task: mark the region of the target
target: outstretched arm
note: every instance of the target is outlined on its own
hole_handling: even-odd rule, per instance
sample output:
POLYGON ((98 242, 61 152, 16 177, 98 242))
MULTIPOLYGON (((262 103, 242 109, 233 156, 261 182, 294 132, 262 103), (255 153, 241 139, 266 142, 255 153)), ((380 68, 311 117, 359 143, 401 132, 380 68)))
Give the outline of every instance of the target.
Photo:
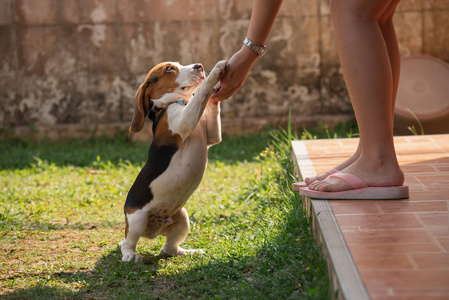
MULTIPOLYGON (((210 99, 211 102, 216 102, 224 100, 228 98, 238 90, 244 83, 251 69, 258 57, 254 51, 243 45, 240 50, 233 55, 229 61, 229 69, 225 76, 220 82, 221 86, 220 91, 212 95, 210 99)), ((250 23, 247 34, 248 39, 258 45, 265 45, 274 23, 283 0, 255 0, 254 3, 250 23)))

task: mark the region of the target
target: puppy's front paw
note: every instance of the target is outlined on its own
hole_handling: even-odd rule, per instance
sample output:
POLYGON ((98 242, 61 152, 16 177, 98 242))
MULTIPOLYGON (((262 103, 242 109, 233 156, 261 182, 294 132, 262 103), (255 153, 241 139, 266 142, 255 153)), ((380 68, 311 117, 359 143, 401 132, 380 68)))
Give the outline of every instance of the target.
POLYGON ((217 62, 217 63, 211 73, 219 79, 223 77, 229 68, 229 65, 227 61, 225 60, 224 60, 217 62))

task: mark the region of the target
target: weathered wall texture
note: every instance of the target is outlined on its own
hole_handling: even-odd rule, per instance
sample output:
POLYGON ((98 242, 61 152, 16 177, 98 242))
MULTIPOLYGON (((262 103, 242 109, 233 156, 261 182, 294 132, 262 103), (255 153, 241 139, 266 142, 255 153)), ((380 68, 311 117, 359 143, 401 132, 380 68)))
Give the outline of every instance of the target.
MULTIPOLYGON (((253 0, 0 0, 0 127, 43 126, 56 127, 63 124, 98 125, 113 124, 126 124, 132 117, 135 91, 151 67, 162 61, 178 61, 184 64, 202 62, 210 70, 218 60, 229 58, 239 48, 246 33, 253 0)), ((228 101, 222 104, 224 123, 251 125, 277 121, 286 117, 290 108, 295 122, 351 114, 351 109, 340 70, 327 0, 285 0, 268 43, 269 53, 257 62, 244 87, 228 101)), ((449 62, 449 0, 402 0, 395 18, 401 54, 429 54, 449 62)))

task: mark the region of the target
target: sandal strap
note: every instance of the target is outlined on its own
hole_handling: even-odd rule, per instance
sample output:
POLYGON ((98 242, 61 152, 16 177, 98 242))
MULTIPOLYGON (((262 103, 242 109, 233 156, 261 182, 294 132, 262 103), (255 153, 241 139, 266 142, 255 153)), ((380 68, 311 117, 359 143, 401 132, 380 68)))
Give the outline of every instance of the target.
POLYGON ((358 177, 354 175, 347 173, 338 172, 329 176, 329 178, 335 177, 340 179, 348 183, 354 189, 359 189, 368 187, 368 185, 358 177))
POLYGON ((323 171, 316 175, 317 176, 319 176, 325 174, 331 175, 336 173, 340 172, 340 171, 334 168, 330 169, 323 171))

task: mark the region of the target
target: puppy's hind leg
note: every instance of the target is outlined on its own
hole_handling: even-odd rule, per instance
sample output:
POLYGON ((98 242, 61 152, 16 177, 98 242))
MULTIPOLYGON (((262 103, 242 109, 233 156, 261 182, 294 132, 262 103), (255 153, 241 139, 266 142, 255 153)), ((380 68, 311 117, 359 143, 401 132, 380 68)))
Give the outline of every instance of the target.
POLYGON ((172 256, 176 256, 185 255, 189 253, 198 252, 202 252, 202 250, 187 250, 178 246, 185 240, 190 230, 189 223, 189 218, 186 210, 183 208, 172 216, 174 223, 164 228, 161 234, 166 237, 166 241, 160 252, 167 255, 172 256))
POLYGON ((125 212, 126 223, 125 234, 125 239, 120 243, 122 255, 122 261, 128 262, 133 259, 136 264, 142 260, 142 256, 136 253, 136 246, 138 241, 140 237, 144 231, 147 225, 148 219, 148 213, 141 210, 139 210, 131 214, 125 212))

